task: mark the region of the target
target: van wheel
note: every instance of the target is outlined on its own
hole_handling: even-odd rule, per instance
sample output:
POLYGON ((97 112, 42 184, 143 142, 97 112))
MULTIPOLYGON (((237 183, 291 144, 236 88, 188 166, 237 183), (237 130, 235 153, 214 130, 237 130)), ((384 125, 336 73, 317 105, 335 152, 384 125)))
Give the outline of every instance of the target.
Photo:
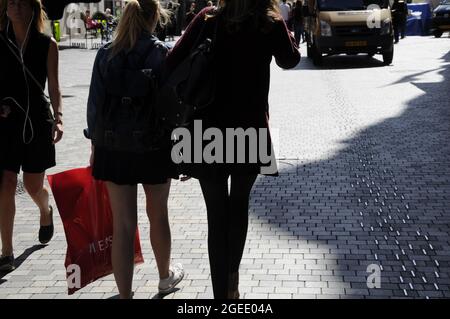
POLYGON ((435 37, 436 38, 440 38, 442 36, 443 32, 444 31, 439 30, 435 30, 433 33, 435 37))
POLYGON ((316 66, 321 66, 323 63, 323 57, 322 55, 317 48, 314 47, 310 50, 312 50, 312 54, 313 64, 316 66))
POLYGON ((393 59, 394 51, 393 47, 388 51, 382 52, 383 60, 384 65, 390 65, 392 63, 393 59))

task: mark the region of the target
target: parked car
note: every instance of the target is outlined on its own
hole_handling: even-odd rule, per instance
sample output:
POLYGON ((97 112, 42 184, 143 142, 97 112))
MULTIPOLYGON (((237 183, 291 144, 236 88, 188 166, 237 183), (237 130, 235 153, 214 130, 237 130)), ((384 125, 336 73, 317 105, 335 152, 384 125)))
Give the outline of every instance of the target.
POLYGON ((438 7, 437 6, 433 12, 432 25, 432 27, 434 36, 437 38, 441 37, 444 32, 449 31, 450 31, 450 0, 443 0, 438 7))

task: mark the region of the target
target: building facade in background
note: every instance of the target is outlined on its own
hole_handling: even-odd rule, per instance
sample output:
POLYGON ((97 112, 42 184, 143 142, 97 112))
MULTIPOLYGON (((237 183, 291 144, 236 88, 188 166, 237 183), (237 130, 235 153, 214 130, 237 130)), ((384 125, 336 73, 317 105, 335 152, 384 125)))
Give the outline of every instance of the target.
MULTIPOLYGON (((92 3, 88 4, 82 3, 72 3, 65 8, 63 17, 60 21, 61 36, 64 38, 69 36, 75 37, 80 36, 84 36, 86 29, 83 21, 81 18, 81 14, 86 12, 86 10, 90 10, 92 16, 93 15, 98 12, 104 13, 107 8, 109 8, 114 16, 120 17, 127 2, 126 0, 103 0, 98 3, 92 3)), ((163 7, 166 7, 169 0, 159 0, 163 7)), ((184 4, 185 0, 172 0, 172 2, 184 4)))

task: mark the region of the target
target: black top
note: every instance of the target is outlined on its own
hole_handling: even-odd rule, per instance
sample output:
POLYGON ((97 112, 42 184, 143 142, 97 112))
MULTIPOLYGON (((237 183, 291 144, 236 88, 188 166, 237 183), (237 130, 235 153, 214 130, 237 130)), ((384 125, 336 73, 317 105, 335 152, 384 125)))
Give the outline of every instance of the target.
POLYGON ((406 23, 407 18, 408 14, 408 10, 407 5, 405 1, 399 1, 393 3, 392 8, 394 24, 397 24, 406 23))
MULTIPOLYGON (((50 37, 39 32, 34 28, 30 30, 29 39, 24 52, 24 63, 39 85, 25 72, 30 92, 30 114, 33 121, 35 120, 35 116, 43 116, 43 119, 48 119, 48 106, 43 96, 43 91, 45 87, 48 76, 47 64, 50 41, 50 37)), ((0 99, 2 100, 6 97, 13 97, 21 106, 26 108, 27 102, 27 93, 25 77, 21 62, 13 55, 12 50, 19 58, 20 56, 11 26, 7 35, 6 30, 1 32, 0 45, 0 71, 0 99)), ((3 103, 11 106, 12 114, 12 118, 24 118, 24 113, 17 108, 12 102, 8 101, 3 103)))
MULTIPOLYGON (((214 30, 216 20, 219 23, 215 46, 215 74, 217 81, 217 88, 214 103, 196 114, 196 118, 202 120, 203 129, 214 127, 223 131, 227 128, 245 128, 268 129, 268 113, 269 109, 268 100, 270 81, 270 67, 273 56, 279 67, 287 69, 295 67, 300 62, 300 54, 293 38, 282 19, 273 21, 268 29, 255 28, 250 20, 243 24, 239 31, 229 32, 225 26, 225 22, 221 14, 211 18, 206 18, 211 9, 205 8, 195 18, 189 27, 170 53, 167 60, 168 73, 182 62, 189 54, 198 41, 198 37, 204 27, 214 30)), ((185 171, 188 175, 196 177, 214 167, 220 166, 230 170, 242 165, 200 165, 198 173, 191 169, 185 171)), ((254 171, 260 167, 261 163, 254 165, 243 165, 250 171, 254 171)))
POLYGON ((303 10, 304 10, 303 6, 296 6, 294 9, 293 18, 294 22, 299 23, 303 23, 304 17, 303 10))

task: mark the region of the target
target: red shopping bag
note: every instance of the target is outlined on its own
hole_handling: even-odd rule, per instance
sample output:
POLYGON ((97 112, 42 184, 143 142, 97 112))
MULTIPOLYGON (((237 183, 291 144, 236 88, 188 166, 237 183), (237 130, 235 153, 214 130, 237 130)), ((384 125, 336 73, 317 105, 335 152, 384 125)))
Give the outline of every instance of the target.
MULTIPOLYGON (((54 196, 57 207, 63 223, 67 242, 67 251, 65 265, 67 273, 68 289, 69 295, 100 278, 112 273, 111 252, 112 245, 113 223, 111 210, 106 186, 103 182, 95 180, 91 174, 91 167, 70 170, 53 175, 47 177, 54 196)), ((138 232, 137 230, 135 244, 135 263, 142 263, 143 259, 138 232)))

